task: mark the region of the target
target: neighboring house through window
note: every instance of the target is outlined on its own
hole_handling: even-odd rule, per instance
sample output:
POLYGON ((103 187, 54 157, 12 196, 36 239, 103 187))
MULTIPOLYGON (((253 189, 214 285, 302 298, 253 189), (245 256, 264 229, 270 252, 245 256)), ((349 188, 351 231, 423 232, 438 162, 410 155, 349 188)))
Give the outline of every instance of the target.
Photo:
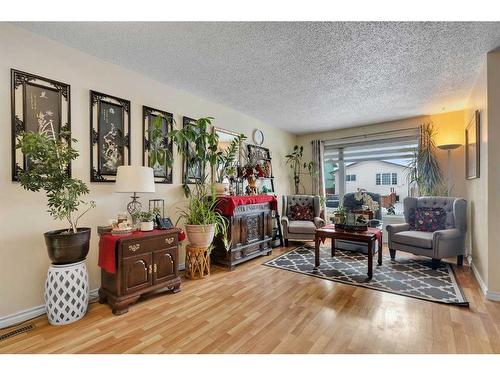
POLYGON ((348 174, 344 177, 346 177, 346 182, 352 182, 356 181, 356 174, 348 174))

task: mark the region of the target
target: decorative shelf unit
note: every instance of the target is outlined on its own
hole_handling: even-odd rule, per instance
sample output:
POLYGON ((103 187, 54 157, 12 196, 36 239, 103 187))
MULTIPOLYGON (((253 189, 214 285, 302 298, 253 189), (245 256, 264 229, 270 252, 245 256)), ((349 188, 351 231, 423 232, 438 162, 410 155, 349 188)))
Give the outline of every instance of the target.
MULTIPOLYGON (((275 194, 274 178, 272 164, 272 157, 271 153, 269 149, 261 146, 251 144, 247 144, 247 149, 248 155, 254 155, 255 160, 264 164, 268 164, 269 172, 263 177, 259 177, 259 183, 261 191, 264 185, 268 191, 265 193, 270 193, 275 194)), ((273 210, 272 218, 273 222, 272 237, 271 246, 274 247, 283 246, 283 239, 282 232, 278 210, 273 210)))

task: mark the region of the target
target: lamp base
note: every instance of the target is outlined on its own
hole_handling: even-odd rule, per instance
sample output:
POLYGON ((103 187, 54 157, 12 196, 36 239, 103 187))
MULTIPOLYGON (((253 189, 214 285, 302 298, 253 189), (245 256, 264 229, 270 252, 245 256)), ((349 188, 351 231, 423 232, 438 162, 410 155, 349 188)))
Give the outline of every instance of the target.
POLYGON ((134 191, 134 193, 132 197, 131 195, 132 201, 127 204, 127 209, 129 213, 135 222, 134 216, 136 216, 142 209, 142 204, 138 201, 139 195, 138 197, 134 191))

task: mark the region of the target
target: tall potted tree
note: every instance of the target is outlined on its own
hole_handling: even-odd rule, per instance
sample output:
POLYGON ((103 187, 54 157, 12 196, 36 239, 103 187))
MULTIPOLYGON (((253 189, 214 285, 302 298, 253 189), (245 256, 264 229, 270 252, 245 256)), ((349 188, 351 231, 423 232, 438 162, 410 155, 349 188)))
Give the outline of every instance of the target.
POLYGON ((304 186, 301 180, 301 176, 304 174, 302 168, 306 169, 309 175, 314 176, 317 172, 313 161, 307 162, 302 162, 303 154, 303 146, 295 145, 291 153, 285 156, 286 160, 286 164, 291 168, 293 174, 293 178, 295 189, 295 194, 300 194, 300 187, 304 190, 304 186))
MULTIPOLYGON (((179 210, 179 219, 184 219, 186 226, 186 234, 191 245, 208 247, 212 243, 214 236, 220 233, 226 234, 227 225, 223 216, 216 211, 216 198, 213 184, 207 184, 208 174, 203 169, 200 177, 194 185, 194 190, 184 181, 183 185, 185 194, 188 199, 187 206, 179 210)), ((187 161, 188 165, 203 165, 207 161, 211 170, 213 170, 221 153, 218 149, 218 135, 207 130, 211 123, 212 117, 199 118, 195 123, 180 129, 174 129, 167 136, 171 138, 178 151, 187 161)))
POLYGON ((48 201, 48 213, 57 220, 65 220, 70 224, 68 228, 48 232, 44 234, 49 257, 54 264, 67 264, 84 260, 88 254, 91 228, 78 227, 79 219, 96 205, 93 201, 84 202, 80 197, 89 193, 88 187, 83 181, 70 177, 69 170, 71 161, 78 157, 78 152, 71 147, 71 142, 76 142, 75 138, 70 140, 70 132, 63 129, 56 135, 51 124, 49 127, 41 128, 41 132, 22 132, 19 136, 16 148, 20 149, 27 159, 27 168, 19 172, 19 181, 22 187, 27 190, 37 192, 41 190, 45 191, 48 201))

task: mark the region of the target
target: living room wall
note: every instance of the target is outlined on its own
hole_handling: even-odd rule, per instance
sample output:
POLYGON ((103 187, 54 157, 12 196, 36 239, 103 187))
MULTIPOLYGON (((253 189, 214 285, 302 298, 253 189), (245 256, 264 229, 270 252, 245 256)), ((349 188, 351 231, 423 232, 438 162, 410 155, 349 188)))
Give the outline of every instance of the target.
MULTIPOLYGON (((4 133, 0 140, 2 162, 0 166, 0 225, 2 232, 0 239, 0 282, 1 287, 0 306, 0 318, 42 305, 45 276, 50 263, 45 248, 43 233, 67 225, 53 220, 46 211, 46 200, 43 194, 24 191, 19 184, 11 182, 11 146, 10 69, 14 68, 71 84, 72 135, 79 141, 75 146, 81 155, 72 165, 73 175, 87 183, 91 191, 89 198, 96 201, 97 207, 82 219, 81 225, 93 228, 90 254, 87 259, 91 290, 100 285, 100 275, 97 263, 97 226, 107 223, 109 219, 125 209, 129 199, 128 195, 113 192, 113 184, 89 183, 89 89, 131 100, 131 163, 139 166, 142 162, 142 104, 172 112, 178 126, 182 123, 182 115, 195 118, 203 116, 213 116, 215 126, 237 132, 245 133, 251 141, 253 129, 260 128, 265 136, 264 146, 271 148, 277 195, 291 192, 291 184, 284 156, 297 139, 294 135, 261 122, 232 109, 163 84, 137 73, 109 63, 9 24, 0 22, 0 116, 4 133)), ((156 194, 142 194, 142 202, 146 204, 149 199, 163 198, 170 217, 176 222, 175 208, 183 203, 184 197, 181 185, 181 158, 177 155, 174 161, 174 183, 170 185, 156 184, 156 194)), ((181 264, 185 255, 181 250, 181 264)))

